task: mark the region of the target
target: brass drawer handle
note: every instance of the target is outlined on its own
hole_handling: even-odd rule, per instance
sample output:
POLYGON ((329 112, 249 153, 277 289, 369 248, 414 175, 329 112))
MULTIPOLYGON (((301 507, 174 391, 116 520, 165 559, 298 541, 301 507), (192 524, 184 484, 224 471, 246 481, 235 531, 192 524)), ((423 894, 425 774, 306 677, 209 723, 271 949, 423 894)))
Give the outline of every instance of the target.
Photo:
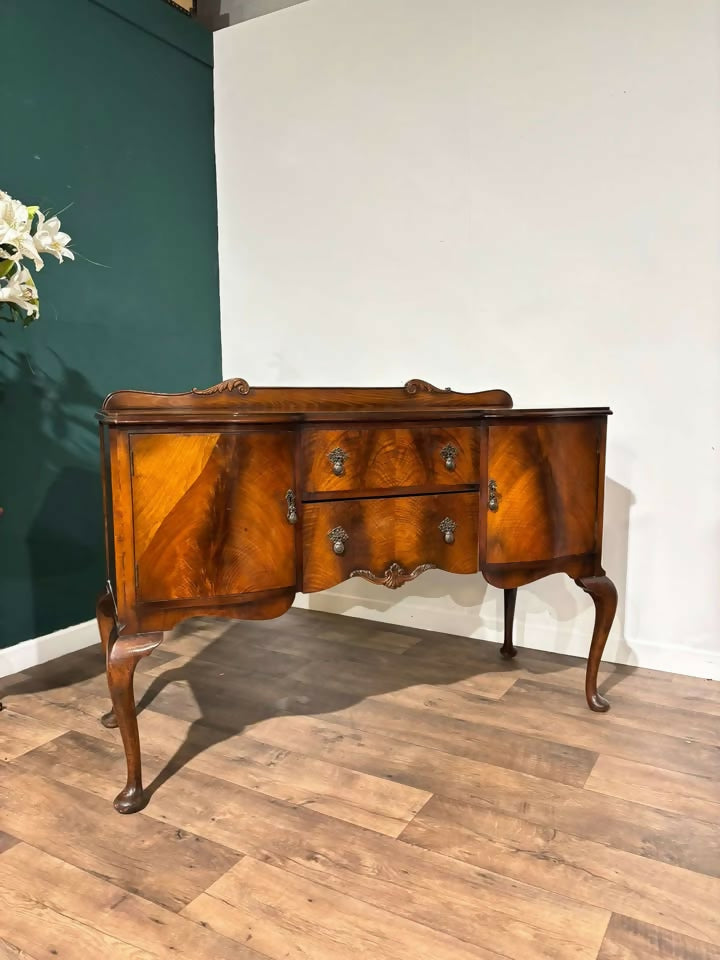
POLYGON ((494 479, 490 479, 488 485, 488 509, 493 512, 498 511, 499 502, 499 498, 497 490, 497 484, 494 479))
POLYGON ((445 543, 449 544, 453 544, 455 540, 455 530, 457 525, 455 521, 448 517, 445 517, 439 525, 439 529, 443 535, 445 543))
POLYGON ((344 465, 349 456, 342 448, 336 447, 327 454, 327 456, 332 466, 333 473, 337 476, 343 476, 345 472, 344 465))
POLYGON ((456 447, 453 444, 447 443, 440 452, 440 455, 444 461, 445 468, 451 472, 455 470, 458 451, 456 447))
POLYGON ((344 554, 345 550, 345 544, 349 538, 347 533, 341 526, 337 526, 327 533, 328 538, 331 542, 334 553, 338 555, 344 554))
POLYGON ((294 492, 292 490, 288 490, 285 497, 287 504, 287 521, 292 525, 296 524, 298 519, 296 503, 294 492))

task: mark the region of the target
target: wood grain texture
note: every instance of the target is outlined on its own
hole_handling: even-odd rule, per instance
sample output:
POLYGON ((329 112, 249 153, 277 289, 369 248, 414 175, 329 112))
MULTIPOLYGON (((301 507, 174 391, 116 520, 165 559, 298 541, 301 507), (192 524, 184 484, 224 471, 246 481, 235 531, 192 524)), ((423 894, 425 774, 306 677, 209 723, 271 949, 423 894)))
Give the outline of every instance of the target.
POLYGON ((159 823, 141 816, 129 818, 108 815, 108 803, 85 791, 67 786, 42 776, 26 772, 17 766, 0 765, 0 828, 17 838, 81 869, 108 878, 118 887, 173 910, 178 910, 237 861, 237 853, 219 844, 178 829, 176 825, 159 823), (160 872, 156 866, 161 863, 172 864, 171 870, 160 872))
POLYGON ((512 399, 506 391, 497 389, 468 393, 425 388, 419 385, 424 381, 408 381, 405 387, 262 387, 248 386, 247 381, 237 378, 203 390, 192 390, 186 393, 166 394, 138 391, 119 391, 109 395, 103 403, 102 412, 110 413, 131 409, 153 410, 206 411, 230 410, 235 413, 260 411, 286 413, 296 411, 387 409, 408 410, 434 408, 512 408, 512 399))
POLYGON ((409 842, 462 859, 479 867, 501 873, 559 894, 580 899, 587 903, 702 940, 717 943, 720 939, 720 917, 716 907, 720 893, 720 880, 581 838, 553 827, 540 826, 522 816, 513 816, 475 805, 434 796, 401 836, 409 842))
POLYGON ((440 714, 434 715, 424 709, 401 706, 389 702, 361 700, 337 712, 328 711, 324 714, 328 719, 355 730, 369 730, 375 733, 386 734, 428 749, 446 750, 451 742, 453 754, 466 758, 491 763, 552 780, 581 786, 585 781, 597 757, 593 752, 558 743, 547 729, 545 738, 540 732, 533 736, 517 731, 510 732, 499 729, 499 725, 490 726, 484 722, 473 722, 440 714))
POLYGON ((6 680, 0 724, 14 715, 59 732, 0 765, 0 956, 36 960, 106 956, 206 960, 280 958, 345 960, 356 953, 379 960, 481 957, 485 960, 717 960, 720 935, 715 796, 720 781, 714 720, 719 685, 650 671, 602 668, 613 688, 614 710, 600 719, 581 703, 582 662, 529 650, 520 662, 500 660, 496 644, 293 609, 283 621, 231 624, 209 620, 186 624, 162 646, 166 656, 142 661, 135 675, 152 803, 133 818, 116 817, 107 809, 126 764, 118 732, 96 724, 105 697, 100 646, 6 680))
POLYGON ((480 563, 484 578, 492 585, 504 589, 511 589, 526 585, 556 573, 565 573, 574 580, 599 575, 603 572, 597 555, 587 554, 577 557, 561 557, 546 561, 527 563, 499 564, 480 563))
POLYGON ((692 774, 702 770, 714 778, 719 774, 718 748, 684 737, 682 729, 677 729, 672 733, 649 730, 639 726, 632 728, 613 719, 612 710, 601 723, 581 703, 579 710, 577 699, 573 692, 532 680, 518 680, 502 699, 502 707, 490 700, 484 703, 478 720, 506 732, 511 731, 524 735, 544 736, 548 734, 546 705, 540 702, 544 698, 553 710, 552 740, 574 748, 656 766, 663 769, 692 774))
POLYGON ((63 732, 63 728, 27 717, 22 714, 16 712, 11 708, 4 708, 2 712, 2 723, 0 723, 0 760, 10 760, 52 739, 63 732))
POLYGON ((720 828, 720 778, 710 773, 703 775, 665 770, 649 764, 608 756, 600 756, 586 783, 586 789, 609 796, 633 801, 698 821, 713 824, 720 828))
POLYGON ((539 826, 561 829, 568 833, 621 850, 687 868, 697 873, 717 873, 717 838, 714 826, 696 819, 691 822, 639 803, 594 796, 590 790, 540 778, 498 764, 458 757, 449 750, 437 751, 414 746, 394 737, 347 729, 341 724, 304 717, 291 724, 276 720, 266 722, 251 732, 251 736, 287 749, 302 749, 317 757, 382 776, 463 802, 469 801, 490 810, 523 818, 539 826))
POLYGON ((491 564, 531 562, 595 552, 599 546, 596 536, 600 442, 600 420, 590 419, 585 421, 517 424, 491 424, 489 428, 488 479, 497 483, 498 509, 488 513, 486 561, 491 564))
POLYGON ((193 953, 200 956, 213 956, 220 960, 260 960, 257 953, 138 895, 121 890, 106 879, 91 874, 22 842, 0 860, 0 910, 3 934, 13 942, 20 942, 38 957, 57 956, 72 960, 106 957, 127 960, 164 960, 193 953))
POLYGON ((628 917, 620 915, 613 914, 597 960, 720 960, 720 947, 628 917))
MULTIPOLYGON (((153 781, 162 773, 169 750, 184 755, 187 768, 234 785, 392 837, 397 836, 431 796, 428 791, 381 778, 250 738, 244 741, 241 748, 177 718, 149 711, 144 725, 145 767, 153 781)), ((111 795, 122 752, 117 744, 71 731, 27 756, 21 769, 47 776, 67 785, 95 792, 100 796, 111 795), (90 771, 85 761, 91 756, 94 767, 90 771)))
POLYGON ((310 428, 303 430, 301 450, 302 463, 301 486, 305 493, 402 489, 408 487, 430 489, 478 484, 479 463, 479 430, 474 427, 449 427, 427 424, 409 427, 344 428, 330 429, 310 428), (342 475, 336 475, 329 455, 337 450, 342 452, 342 475), (446 458, 453 465, 450 470, 446 465, 446 458))
POLYGON ((0 960, 39 960, 39 957, 33 956, 25 950, 20 948, 6 939, 0 933, 0 960))
POLYGON ((295 581, 294 529, 287 521, 286 491, 293 487, 293 436, 291 432, 253 433, 146 434, 133 436, 131 443, 133 466, 133 524, 139 600, 150 601, 224 597, 293 585, 295 581))
POLYGON ((223 616, 235 621, 272 619, 282 616, 292 605, 296 592, 294 587, 261 591, 240 595, 232 599, 209 599, 204 601, 155 603, 139 603, 136 612, 137 631, 141 633, 157 631, 167 631, 191 618, 206 616, 223 616))
POLYGON ((342 501, 306 504, 304 509, 303 532, 303 591, 310 592, 324 589, 346 580, 355 570, 368 570, 382 578, 393 563, 397 563, 409 573, 425 563, 455 573, 471 573, 477 571, 478 513, 478 495, 471 493, 396 498, 389 500, 375 500, 342 501), (343 527, 348 537, 343 555, 335 554, 328 533, 336 527, 343 527), (447 544, 439 527, 445 516, 457 523, 454 543, 447 544))
POLYGON ((478 946, 467 944, 454 937, 347 895, 306 878, 299 878, 274 866, 246 857, 238 866, 223 877, 184 911, 186 916, 205 919, 213 930, 244 943, 249 940, 265 955, 276 960, 306 960, 345 960, 360 943, 368 955, 404 960, 409 955, 418 960, 497 960, 497 954, 478 946))
POLYGON ((337 690, 365 696, 382 697, 384 702, 404 703, 418 708, 441 709, 445 697, 457 694, 468 696, 468 715, 472 714, 475 705, 473 720, 479 718, 483 703, 474 698, 500 700, 516 682, 515 676, 500 664, 492 663, 478 673, 467 671, 454 674, 450 669, 443 673, 436 665, 408 662, 404 659, 398 664, 395 657, 383 657, 379 651, 373 656, 352 656, 351 652, 336 651, 334 655, 299 666, 289 674, 292 678, 325 690, 337 690), (381 669, 384 662, 392 668, 386 694, 378 689, 377 670, 381 669), (445 685, 442 692, 437 691, 436 684, 441 675, 445 685))

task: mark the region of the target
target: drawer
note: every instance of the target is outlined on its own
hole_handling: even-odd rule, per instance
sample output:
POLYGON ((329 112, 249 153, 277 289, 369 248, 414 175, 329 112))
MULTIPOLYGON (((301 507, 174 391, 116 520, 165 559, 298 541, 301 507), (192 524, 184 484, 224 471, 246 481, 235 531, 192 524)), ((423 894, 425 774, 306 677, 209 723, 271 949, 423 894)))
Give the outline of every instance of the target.
POLYGON ((302 432, 302 489, 307 493, 350 491, 379 491, 400 488, 448 487, 473 485, 479 483, 479 430, 475 427, 401 426, 341 429, 309 428, 302 432))
POLYGON ((303 508, 303 592, 311 592, 326 589, 355 575, 394 588, 418 575, 426 564, 461 575, 478 571, 478 525, 479 493, 463 493, 306 503, 303 508))

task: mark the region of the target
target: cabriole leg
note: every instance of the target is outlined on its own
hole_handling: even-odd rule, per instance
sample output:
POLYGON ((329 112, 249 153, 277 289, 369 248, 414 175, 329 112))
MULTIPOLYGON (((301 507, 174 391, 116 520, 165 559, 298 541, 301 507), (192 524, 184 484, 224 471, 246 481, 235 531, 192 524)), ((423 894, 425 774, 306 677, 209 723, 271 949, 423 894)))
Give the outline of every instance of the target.
MULTIPOLYGON (((107 591, 99 596, 96 606, 96 617, 107 670, 108 651, 115 639, 116 626, 114 605, 110 593, 107 591)), ((102 716, 101 723, 108 728, 117 728, 117 721, 114 712, 111 710, 102 716)))
POLYGON ((608 711, 610 704, 597 690, 597 676, 602 655, 615 614, 617 605, 617 593, 614 583, 606 576, 579 578, 575 582, 592 597, 596 610, 594 627, 587 665, 586 678, 586 699, 591 710, 601 712, 608 711))
POLYGON ((115 717, 122 737, 127 763, 127 784, 114 800, 115 809, 121 813, 134 813, 145 805, 142 782, 140 745, 133 682, 135 669, 139 660, 150 653, 162 640, 162 632, 116 639, 109 650, 107 670, 109 688, 115 717))
POLYGON ((500 651, 503 658, 510 659, 516 656, 517 651, 513 644, 513 630, 517 588, 506 588, 504 591, 504 641, 500 651))

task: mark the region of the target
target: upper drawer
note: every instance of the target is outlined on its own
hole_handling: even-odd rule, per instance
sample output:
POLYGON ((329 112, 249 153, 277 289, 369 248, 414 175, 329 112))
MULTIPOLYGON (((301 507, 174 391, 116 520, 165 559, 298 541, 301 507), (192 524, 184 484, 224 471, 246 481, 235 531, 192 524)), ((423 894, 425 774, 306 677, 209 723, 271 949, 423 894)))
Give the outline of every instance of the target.
POLYGON ((341 429, 309 428, 302 432, 302 488, 305 493, 348 491, 379 491, 397 488, 425 488, 465 486, 479 483, 479 430, 474 427, 413 426, 409 427, 376 427, 341 429))

